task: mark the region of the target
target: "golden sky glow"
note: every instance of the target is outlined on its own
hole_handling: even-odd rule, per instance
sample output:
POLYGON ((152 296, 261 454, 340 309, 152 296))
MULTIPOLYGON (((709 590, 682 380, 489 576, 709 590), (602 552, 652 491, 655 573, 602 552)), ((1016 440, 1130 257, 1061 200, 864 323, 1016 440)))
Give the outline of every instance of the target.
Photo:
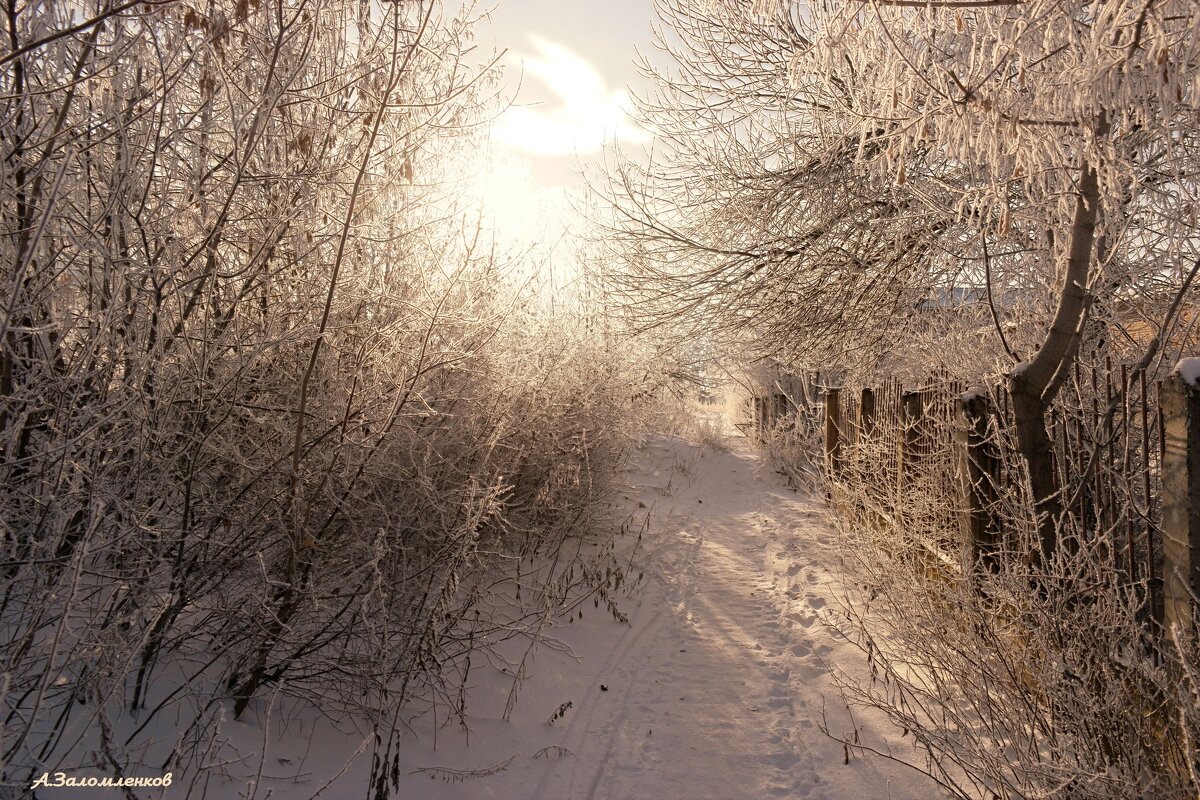
POLYGON ((531 242, 560 232, 567 210, 564 187, 541 185, 534 177, 529 157, 519 153, 506 152, 503 148, 495 148, 485 170, 479 175, 472 191, 479 200, 482 220, 485 227, 502 233, 505 239, 518 244, 531 242))

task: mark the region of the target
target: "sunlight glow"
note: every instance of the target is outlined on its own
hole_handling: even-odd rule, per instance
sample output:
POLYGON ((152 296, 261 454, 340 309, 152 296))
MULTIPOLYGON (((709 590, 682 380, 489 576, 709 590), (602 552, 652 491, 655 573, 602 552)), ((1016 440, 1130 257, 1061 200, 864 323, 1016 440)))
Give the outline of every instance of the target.
POLYGON ((504 148, 496 148, 487 161, 487 167, 477 178, 472 192, 478 199, 483 227, 496 231, 506 241, 520 245, 560 236, 570 210, 563 187, 542 186, 535 180, 529 158, 518 153, 503 152, 504 148))
POLYGON ((565 46, 531 33, 530 40, 537 55, 510 53, 506 60, 523 69, 525 79, 534 79, 546 87, 561 102, 549 107, 515 105, 503 113, 493 127, 493 140, 521 151, 540 156, 561 156, 596 152, 607 142, 618 140, 636 144, 648 141, 651 134, 633 124, 627 116, 630 100, 625 90, 609 90, 599 71, 587 60, 565 46))

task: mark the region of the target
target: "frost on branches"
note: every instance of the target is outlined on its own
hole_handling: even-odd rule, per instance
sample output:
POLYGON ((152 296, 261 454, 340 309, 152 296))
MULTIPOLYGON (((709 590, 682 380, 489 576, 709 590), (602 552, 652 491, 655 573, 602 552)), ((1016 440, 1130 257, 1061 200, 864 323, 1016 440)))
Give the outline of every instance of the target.
POLYGON ((121 787, 171 774, 179 796, 226 796, 261 772, 236 735, 281 707, 314 709, 358 738, 376 797, 386 796, 389 759, 412 700, 461 718, 471 654, 534 631, 609 564, 579 542, 622 454, 619 412, 631 394, 627 370, 576 311, 540 314, 515 263, 462 192, 494 111, 488 94, 495 72, 470 64, 471 26, 432 1, 377 4, 332 0, 200 2, 10 4, 0 67, 0 574, 0 781, 23 792, 42 776, 104 780, 121 787), (555 570, 513 566, 560 550, 555 570))
POLYGON ((1140 316, 1156 335, 1171 330, 1197 267, 1197 126, 1200 109, 1200 10, 1192 2, 910 2, 906 0, 779 5, 771 15, 752 14, 746 3, 659 0, 674 69, 648 69, 659 87, 640 100, 641 115, 660 133, 660 156, 647 167, 618 163, 609 190, 620 212, 612 221, 613 239, 625 266, 623 285, 633 309, 651 325, 672 325, 744 344, 797 370, 818 368, 859 375, 894 364, 910 370, 930 336, 963 340, 962 350, 921 360, 926 370, 942 365, 966 382, 1009 380, 1020 420, 1017 427, 1044 525, 1041 549, 1053 552, 1057 486, 1047 460, 1046 418, 1062 384, 1080 358, 1114 357, 1154 367, 1171 356, 1163 338, 1128 334, 1129 317, 1140 316), (932 309, 943 308, 959 327, 931 327, 932 309), (964 293, 975 302, 946 302, 964 293))
MULTIPOLYGON (((708 336, 797 376, 818 369, 830 385, 854 388, 901 377, 916 387, 936 372, 974 388, 1004 385, 1012 402, 1011 516, 1023 534, 991 590, 1021 598, 1017 613, 1036 632, 1008 675, 1038 674, 1054 658, 1087 661, 1079 688, 1047 678, 1034 706, 1021 704, 1030 688, 1015 681, 1005 691, 1013 713, 985 719, 995 737, 955 763, 961 732, 989 696, 958 691, 975 673, 987 680, 1008 620, 962 586, 898 594, 890 606, 898 613, 935 609, 903 637, 917 663, 932 650, 956 648, 952 627, 963 624, 965 663, 943 653, 929 656, 937 691, 921 686, 925 672, 874 688, 876 705, 900 712, 908 701, 928 702, 922 737, 950 769, 1014 770, 1012 781, 993 772, 971 787, 1002 796, 1183 796, 1194 795, 1196 703, 1190 687, 1129 750, 1085 732, 1110 729, 1173 681, 1157 662, 1131 665, 1068 634, 1072 630, 1118 630, 1132 653, 1143 635, 1112 561, 1061 545, 1073 532, 1061 485, 1047 423, 1082 408, 1076 369, 1128 367, 1128 386, 1164 377, 1174 363, 1200 351, 1195 309, 1200 250, 1197 205, 1200 200, 1200 6, 1190 0, 1093 2, 1040 0, 839 0, 817 3, 657 0, 671 67, 644 66, 657 84, 638 101, 642 116, 660 135, 651 163, 617 162, 607 188, 616 210, 609 223, 628 310, 648 327, 708 336), (1042 726, 1048 733, 1019 755, 994 743, 1042 726), (956 723, 949 733, 937 733, 937 718, 956 723), (1065 631, 1052 648, 1037 640, 1065 631), (962 695, 961 716, 945 715, 962 695)), ((911 586, 907 550, 874 552, 868 542, 858 552, 903 591, 911 586)), ((1125 389, 1096 402, 1098 418, 1110 421, 1125 389)), ((929 497, 938 515, 953 516, 953 504, 929 497)), ((903 653, 890 664, 901 676, 912 664, 903 653)), ((900 525, 888 529, 890 543, 912 532, 900 525)))

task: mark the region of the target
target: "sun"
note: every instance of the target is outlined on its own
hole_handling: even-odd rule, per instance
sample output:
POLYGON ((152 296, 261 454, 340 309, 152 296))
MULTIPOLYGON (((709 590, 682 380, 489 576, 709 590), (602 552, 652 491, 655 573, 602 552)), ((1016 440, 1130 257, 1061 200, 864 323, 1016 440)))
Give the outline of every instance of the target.
POLYGON ((541 242, 558 236, 564 228, 570 208, 564 187, 543 185, 536 180, 530 158, 522 154, 512 152, 505 148, 493 146, 482 168, 476 177, 472 191, 479 205, 481 224, 504 240, 520 245, 541 242))
POLYGON ((589 61, 563 45, 534 34, 529 37, 532 53, 509 53, 507 62, 521 78, 517 101, 498 115, 490 127, 486 149, 481 153, 468 192, 479 213, 480 224, 505 245, 536 249, 555 262, 571 259, 569 255, 556 251, 558 243, 567 241, 578 220, 570 195, 585 188, 577 170, 563 166, 569 157, 576 160, 597 152, 610 143, 646 143, 650 133, 633 125, 626 112, 630 105, 628 93, 622 89, 611 90, 598 69, 589 61))

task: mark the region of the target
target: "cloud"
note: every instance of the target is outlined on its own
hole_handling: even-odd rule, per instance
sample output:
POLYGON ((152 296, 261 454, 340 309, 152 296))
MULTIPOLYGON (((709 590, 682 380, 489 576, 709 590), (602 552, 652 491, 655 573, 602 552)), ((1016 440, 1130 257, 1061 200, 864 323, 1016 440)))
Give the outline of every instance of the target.
POLYGON ((631 105, 625 90, 609 90, 601 74, 592 63, 565 46, 532 33, 529 38, 536 54, 509 53, 508 62, 520 65, 526 80, 532 79, 543 85, 558 101, 552 104, 533 106, 515 105, 502 114, 493 127, 493 140, 528 153, 543 156, 557 156, 595 152, 607 141, 619 140, 632 143, 648 142, 650 135, 629 121, 626 111, 631 105))

